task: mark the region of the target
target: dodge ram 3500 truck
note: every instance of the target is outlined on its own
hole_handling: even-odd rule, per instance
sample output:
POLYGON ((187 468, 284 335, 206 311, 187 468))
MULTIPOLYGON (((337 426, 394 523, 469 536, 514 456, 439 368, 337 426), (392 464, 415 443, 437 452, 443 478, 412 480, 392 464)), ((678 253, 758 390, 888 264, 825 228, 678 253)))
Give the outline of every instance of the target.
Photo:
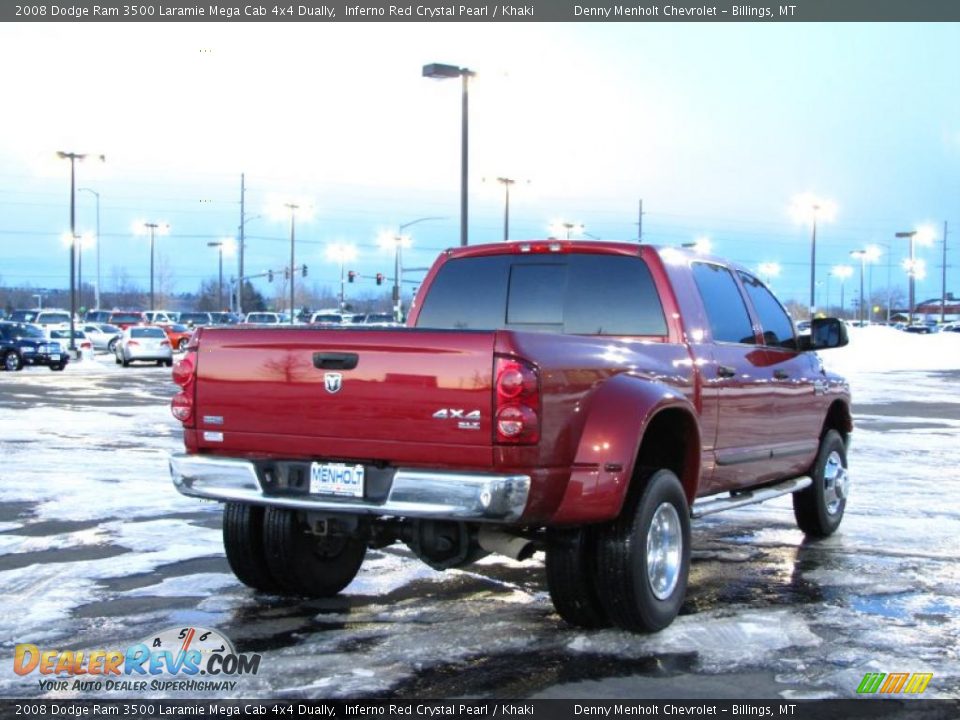
POLYGON ((493 551, 521 559, 543 549, 549 593, 560 616, 573 625, 655 631, 671 623, 684 600, 690 563, 690 518, 791 493, 797 524, 810 537, 830 536, 842 520, 848 489, 846 448, 852 427, 848 384, 824 370, 815 351, 847 343, 845 327, 838 319, 814 319, 810 336, 798 336, 785 309, 758 278, 745 268, 678 250, 617 243, 546 241, 495 243, 446 251, 433 263, 404 328, 199 328, 172 374, 181 391, 172 400, 172 412, 183 424, 186 452, 170 457, 171 476, 180 493, 224 502, 223 534, 227 560, 241 582, 264 591, 326 597, 342 591, 358 573, 367 550, 401 541, 433 568, 457 568, 493 551))

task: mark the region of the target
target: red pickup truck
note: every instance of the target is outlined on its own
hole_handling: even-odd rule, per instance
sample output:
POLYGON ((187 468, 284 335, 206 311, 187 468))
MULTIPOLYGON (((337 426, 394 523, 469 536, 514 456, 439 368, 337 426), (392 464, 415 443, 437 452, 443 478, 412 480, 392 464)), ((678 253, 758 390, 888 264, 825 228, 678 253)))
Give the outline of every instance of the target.
POLYGON ((327 597, 344 589, 359 571, 367 549, 402 541, 434 569, 463 566, 492 551, 523 559, 543 549, 549 591, 559 615, 573 625, 655 631, 671 623, 683 602, 688 578, 691 518, 792 492, 797 525, 810 537, 828 536, 841 522, 848 490, 846 449, 852 426, 848 384, 824 370, 815 351, 847 343, 845 327, 838 319, 814 319, 810 335, 798 336, 788 313, 758 278, 745 268, 678 250, 628 244, 546 241, 490 244, 446 251, 434 262, 404 328, 199 328, 173 374, 180 391, 171 402, 174 415, 183 423, 186 452, 170 457, 172 479, 182 494, 225 502, 223 533, 227 560, 241 582, 263 591, 327 597))

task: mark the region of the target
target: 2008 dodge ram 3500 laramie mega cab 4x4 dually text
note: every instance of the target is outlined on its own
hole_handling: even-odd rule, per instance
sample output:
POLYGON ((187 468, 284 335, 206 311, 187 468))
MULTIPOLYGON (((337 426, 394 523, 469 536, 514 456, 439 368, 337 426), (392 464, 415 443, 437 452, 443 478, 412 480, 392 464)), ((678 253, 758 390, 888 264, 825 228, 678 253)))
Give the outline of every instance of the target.
POLYGON ((240 581, 261 591, 331 597, 351 583, 368 550, 401 541, 435 569, 463 566, 492 551, 520 558, 544 549, 548 589, 559 615, 573 625, 655 632, 672 622, 684 600, 690 563, 690 518, 792 492, 797 525, 810 537, 834 533, 843 515, 848 489, 846 449, 852 426, 848 384, 824 370, 815 351, 847 343, 845 327, 835 319, 815 319, 810 336, 797 336, 790 317, 764 284, 746 269, 679 250, 617 243, 548 240, 474 246, 444 252, 433 264, 404 328, 339 329, 308 327, 201 328, 173 372, 180 389, 171 404, 183 426, 186 452, 171 457, 171 475, 180 493, 224 502, 223 533, 227 560, 240 581))

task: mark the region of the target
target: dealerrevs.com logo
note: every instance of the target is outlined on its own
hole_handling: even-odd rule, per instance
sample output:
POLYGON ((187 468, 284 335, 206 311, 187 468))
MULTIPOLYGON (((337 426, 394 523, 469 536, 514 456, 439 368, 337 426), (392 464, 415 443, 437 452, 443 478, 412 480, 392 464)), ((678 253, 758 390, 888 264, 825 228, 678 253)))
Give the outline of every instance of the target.
POLYGON ((932 673, 872 673, 866 673, 857 689, 857 694, 871 694, 875 693, 886 694, 919 694, 924 692, 933 677, 932 673))
POLYGON ((238 654, 230 640, 218 631, 200 627, 176 627, 167 629, 124 648, 81 650, 43 649, 31 643, 16 644, 13 665, 15 673, 22 676, 37 675, 41 691, 92 691, 101 692, 172 691, 201 692, 233 690, 237 684, 233 677, 257 674, 261 659, 259 654, 238 654))

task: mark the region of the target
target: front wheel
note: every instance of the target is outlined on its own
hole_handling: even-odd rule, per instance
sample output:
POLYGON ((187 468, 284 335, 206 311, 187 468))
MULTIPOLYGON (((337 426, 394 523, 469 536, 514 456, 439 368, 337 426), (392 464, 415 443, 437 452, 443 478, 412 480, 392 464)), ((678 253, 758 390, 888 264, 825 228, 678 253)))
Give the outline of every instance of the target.
POLYGON ((181 338, 179 341, 177 346, 178 350, 182 352, 186 351, 189 342, 188 338, 181 338))
POLYGON ((835 532, 841 523, 849 490, 849 477, 847 469, 846 446, 841 435, 836 430, 829 430, 823 436, 815 463, 811 472, 813 482, 811 486, 793 495, 794 514, 798 527, 809 536, 817 538, 827 537, 835 532))
POLYGON ((115 353, 117 343, 117 339, 114 339, 110 340, 107 346, 107 350, 111 353, 115 353))
POLYGON ((11 350, 4 355, 3 362, 4 369, 8 371, 18 371, 22 370, 24 364, 20 355, 15 351, 11 350))
POLYGON ((65 362, 60 362, 60 363, 53 365, 49 366, 52 371, 63 371, 65 368, 67 363, 65 362))
POLYGON ((274 579, 286 592, 313 597, 330 597, 336 595, 350 583, 359 571, 366 552, 366 543, 361 539, 343 535, 319 536, 311 533, 295 511, 271 507, 266 510, 264 525, 264 547, 267 564, 274 579))
POLYGON ((655 632, 669 625, 677 615, 685 597, 690 559, 690 524, 687 500, 679 480, 671 470, 661 469, 649 475, 638 494, 627 502, 620 517, 600 531, 597 545, 598 591, 601 602, 613 624, 623 629, 636 632, 655 632))

